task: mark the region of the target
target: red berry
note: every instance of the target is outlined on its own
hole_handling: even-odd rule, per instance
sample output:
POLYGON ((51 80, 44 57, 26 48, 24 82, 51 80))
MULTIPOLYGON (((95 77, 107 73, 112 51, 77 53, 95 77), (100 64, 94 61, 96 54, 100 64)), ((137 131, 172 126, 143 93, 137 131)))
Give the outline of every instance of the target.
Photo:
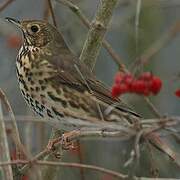
POLYGON ((148 81, 152 79, 153 75, 149 72, 145 72, 141 74, 138 79, 141 80, 148 81))
POLYGON ((118 85, 117 84, 112 87, 112 89, 111 93, 113 97, 115 97, 120 96, 120 95, 125 93, 128 92, 128 86, 124 83, 122 83, 118 85))
POLYGON ((153 74, 149 72, 145 72, 140 75, 137 79, 134 78, 132 74, 119 72, 119 73, 116 74, 115 79, 115 84, 112 88, 112 92, 111 92, 113 97, 116 97, 122 94, 129 92, 135 93, 147 96, 149 96, 151 93, 155 95, 159 92, 162 86, 162 82, 160 78, 156 76, 153 76, 153 74))
POLYGON ((130 78, 131 80, 133 78, 132 74, 128 73, 126 74, 124 74, 124 78, 125 80, 130 78))
POLYGON ((150 91, 148 87, 146 87, 146 88, 143 92, 144 97, 145 96, 149 96, 151 92, 150 91))
POLYGON ((138 94, 143 94, 144 93, 146 89, 146 85, 144 81, 142 80, 134 80, 132 83, 131 88, 132 92, 134 92, 138 94))
POLYGON ((125 84, 130 85, 131 84, 133 80, 133 76, 130 74, 125 74, 123 81, 125 84))
POLYGON ((160 92, 158 91, 160 91, 162 86, 162 82, 160 78, 156 76, 154 76, 151 81, 149 86, 151 86, 149 88, 151 92, 155 95, 158 93, 160 92))
POLYGON ((113 85, 111 92, 112 97, 116 97, 120 95, 120 93, 119 86, 117 85, 113 85))
POLYGON ((115 76, 114 80, 115 84, 120 84, 122 81, 124 77, 124 73, 120 72, 118 72, 115 76))
POLYGON ((178 89, 175 91, 175 95, 178 97, 180 97, 180 89, 178 89))
POLYGON ((119 87, 121 94, 128 92, 129 88, 128 90, 128 85, 124 83, 121 83, 119 86, 119 87))

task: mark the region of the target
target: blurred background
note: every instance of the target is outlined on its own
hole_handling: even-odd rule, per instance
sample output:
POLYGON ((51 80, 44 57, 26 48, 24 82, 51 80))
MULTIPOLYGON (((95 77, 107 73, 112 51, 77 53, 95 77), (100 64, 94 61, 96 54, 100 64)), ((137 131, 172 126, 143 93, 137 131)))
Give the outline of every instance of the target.
MULTIPOLYGON (((180 82, 178 78, 180 71, 180 33, 180 0, 141 0, 139 15, 137 12, 137 0, 120 0, 114 12, 114 16, 106 36, 106 38, 116 52, 120 55, 127 67, 132 67, 134 61, 157 41, 169 35, 169 41, 162 46, 162 48, 149 59, 149 63, 144 66, 142 70, 152 72, 161 78, 163 82, 163 86, 161 92, 156 96, 150 98, 160 112, 165 115, 180 115, 180 100, 174 94, 175 90, 180 87, 180 82), (172 33, 172 28, 176 25, 175 33, 172 33)), ((27 1, 21 0, 15 0, 1 12, 0 19, 0 86, 6 94, 17 117, 23 115, 34 116, 33 112, 26 105, 19 91, 15 70, 15 59, 21 44, 21 36, 20 32, 5 21, 5 17, 12 17, 20 20, 25 19, 47 19, 47 4, 46 0, 31 0, 27 1)), ((87 139, 81 141, 81 159, 78 152, 69 152, 63 158, 64 161, 73 162, 79 162, 97 165, 124 173, 127 173, 129 168, 123 166, 128 159, 133 145, 133 141, 121 141, 109 139, 104 140, 100 139, 87 139)), ((75 16, 71 10, 54 0, 52 2, 58 26, 65 38, 70 48, 79 56, 88 31, 81 22, 77 16, 75 16)), ((43 123, 22 122, 18 124, 21 137, 25 145, 32 154, 39 152, 46 146, 51 130, 50 126, 43 123)), ((118 70, 118 67, 106 50, 102 48, 94 71, 98 78, 106 83, 112 87, 114 76, 118 70)), ((153 149, 154 156, 153 161, 161 177, 169 177, 180 178, 180 172, 175 164, 167 157, 163 155, 157 150, 153 149)), ((148 118, 155 117, 141 97, 134 95, 125 95, 121 97, 144 117, 148 118)), ((151 161, 147 154, 147 147, 144 145, 141 150, 141 157, 139 165, 136 169, 136 175, 141 176, 151 176, 151 161)), ((100 1, 96 0, 73 0, 72 2, 78 5, 84 14, 92 21, 100 1)), ((79 179, 82 172, 77 169, 60 168, 57 178, 67 179, 79 179)), ((100 179, 105 180, 114 178, 84 170, 85 179, 100 179)), ((172 142, 173 147, 179 154, 180 150, 178 145, 172 142)), ((0 5, 4 3, 5 0, 0 0, 0 5)), ((50 17, 48 22, 52 22, 50 17)))

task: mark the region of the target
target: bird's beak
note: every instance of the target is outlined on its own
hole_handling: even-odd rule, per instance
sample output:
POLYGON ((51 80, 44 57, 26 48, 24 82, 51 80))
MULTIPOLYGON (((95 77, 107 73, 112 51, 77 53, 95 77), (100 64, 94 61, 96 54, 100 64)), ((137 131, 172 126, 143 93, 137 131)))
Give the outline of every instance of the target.
POLYGON ((4 18, 9 22, 16 25, 18 27, 22 29, 22 26, 20 21, 13 18, 8 17, 4 18))

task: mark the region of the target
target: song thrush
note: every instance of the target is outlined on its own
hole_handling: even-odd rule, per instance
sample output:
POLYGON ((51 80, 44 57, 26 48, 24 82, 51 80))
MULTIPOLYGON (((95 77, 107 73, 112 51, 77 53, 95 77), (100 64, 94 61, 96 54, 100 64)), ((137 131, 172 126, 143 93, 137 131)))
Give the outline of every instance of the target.
POLYGON ((59 120, 60 127, 64 130, 80 128, 81 127, 91 126, 96 121, 114 121, 118 123, 128 123, 139 116, 128 107, 122 103, 120 99, 111 97, 111 94, 107 87, 101 82, 97 80, 93 74, 84 64, 80 63, 78 58, 73 54, 66 44, 60 32, 54 27, 48 23, 40 20, 35 20, 19 21, 11 18, 7 18, 8 21, 18 26, 22 30, 24 41, 17 57, 16 63, 17 75, 21 92, 25 100, 35 112, 39 114, 42 117, 46 117, 59 120))

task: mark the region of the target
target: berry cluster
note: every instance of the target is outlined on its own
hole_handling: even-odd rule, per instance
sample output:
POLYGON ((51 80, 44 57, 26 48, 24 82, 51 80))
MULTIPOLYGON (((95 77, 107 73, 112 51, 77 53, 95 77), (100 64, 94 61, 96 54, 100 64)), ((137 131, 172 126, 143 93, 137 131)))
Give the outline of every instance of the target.
POLYGON ((135 77, 129 73, 124 73, 120 72, 116 74, 115 78, 115 82, 112 88, 112 90, 111 92, 113 97, 116 97, 121 95, 125 93, 135 93, 141 95, 148 96, 152 94, 154 95, 158 94, 162 86, 162 82, 160 78, 156 76, 149 72, 145 72, 140 75, 141 76, 135 77))

